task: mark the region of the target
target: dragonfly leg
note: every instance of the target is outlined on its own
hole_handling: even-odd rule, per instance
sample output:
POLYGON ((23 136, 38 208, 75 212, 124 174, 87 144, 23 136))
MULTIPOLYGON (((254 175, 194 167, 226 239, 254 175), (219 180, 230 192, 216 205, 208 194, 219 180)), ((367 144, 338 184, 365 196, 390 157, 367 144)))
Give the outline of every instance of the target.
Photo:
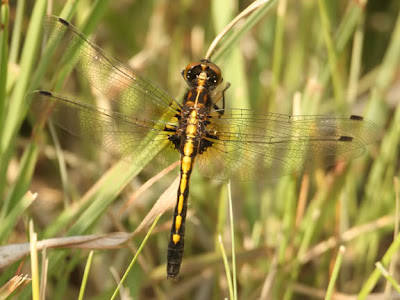
POLYGON ((213 102, 213 107, 218 113, 221 117, 224 113, 225 107, 225 94, 226 90, 230 87, 230 83, 228 82, 225 86, 221 93, 221 97, 217 99, 213 102), (222 110, 218 107, 216 103, 221 100, 222 98, 222 110))

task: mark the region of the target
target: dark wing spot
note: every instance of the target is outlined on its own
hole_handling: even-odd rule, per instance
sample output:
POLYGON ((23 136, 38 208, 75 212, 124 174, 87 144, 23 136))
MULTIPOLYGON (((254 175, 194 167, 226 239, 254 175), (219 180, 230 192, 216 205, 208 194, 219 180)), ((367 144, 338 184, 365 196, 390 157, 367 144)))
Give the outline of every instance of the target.
POLYGON ((351 115, 350 118, 352 120, 360 121, 364 120, 364 118, 360 116, 355 115, 351 115))
POLYGON ((341 137, 337 140, 340 141, 349 141, 347 142, 353 141, 353 137, 347 136, 339 136, 341 137))
POLYGON ((59 22, 64 25, 68 27, 70 26, 70 23, 67 21, 61 18, 58 18, 59 22))
POLYGON ((51 97, 54 95, 52 93, 47 91, 41 90, 39 92, 40 94, 46 96, 51 97))

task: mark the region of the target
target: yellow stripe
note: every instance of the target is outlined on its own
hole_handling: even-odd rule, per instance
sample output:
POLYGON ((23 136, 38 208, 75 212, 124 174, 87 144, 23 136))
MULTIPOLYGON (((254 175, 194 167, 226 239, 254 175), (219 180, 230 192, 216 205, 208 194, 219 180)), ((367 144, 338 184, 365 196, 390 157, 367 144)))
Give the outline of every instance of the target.
POLYGON ((187 127, 186 132, 187 136, 193 138, 194 138, 196 133, 197 133, 197 126, 194 124, 189 124, 187 127))
POLYGON ((175 226, 176 232, 178 232, 181 226, 182 222, 182 216, 178 215, 177 214, 175 221, 175 226))
POLYGON ((178 243, 180 239, 180 235, 178 234, 173 234, 172 238, 174 243, 177 244, 178 243))
POLYGON ((165 127, 169 129, 176 129, 176 127, 172 125, 168 124, 165 126, 165 127))
POLYGON ((183 194, 186 188, 187 184, 187 175, 185 174, 183 174, 181 180, 180 189, 180 193, 183 194))
MULTIPOLYGON (((175 218, 175 234, 172 235, 172 240, 176 245, 180 240, 180 236, 178 232, 182 225, 182 217, 181 215, 183 208, 185 198, 184 193, 187 188, 188 180, 188 174, 192 167, 193 161, 191 157, 193 153, 193 139, 197 133, 197 125, 199 121, 198 119, 197 110, 192 110, 188 125, 186 129, 186 135, 188 139, 185 144, 183 149, 184 155, 181 161, 181 172, 182 172, 180 185, 179 192, 177 210, 178 214, 175 218)), ((199 92, 196 98, 196 103, 199 96, 199 92)))
POLYGON ((181 165, 182 171, 183 174, 187 174, 191 168, 192 162, 192 160, 190 156, 183 156, 181 165))
POLYGON ((185 143, 184 148, 184 155, 186 156, 190 156, 193 152, 193 145, 192 140, 189 140, 185 143))
POLYGON ((196 110, 195 109, 191 111, 191 114, 189 120, 189 124, 193 125, 197 125, 198 123, 198 115, 196 110))
POLYGON ((195 101, 195 106, 197 106, 198 101, 201 91, 202 90, 197 90, 197 93, 195 101))
POLYGON ((179 195, 178 206, 178 213, 181 214, 183 208, 184 196, 185 195, 181 194, 179 195))

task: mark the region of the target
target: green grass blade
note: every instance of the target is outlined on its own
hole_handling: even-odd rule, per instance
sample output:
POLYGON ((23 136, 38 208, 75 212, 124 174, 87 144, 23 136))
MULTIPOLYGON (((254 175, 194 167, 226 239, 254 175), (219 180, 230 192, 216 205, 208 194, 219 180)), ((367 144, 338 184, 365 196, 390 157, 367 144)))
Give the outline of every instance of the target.
POLYGON ((25 0, 17 0, 17 9, 15 17, 10 49, 9 63, 14 64, 16 64, 18 59, 18 54, 20 49, 22 28, 23 15, 25 7, 25 0))
POLYGON ((329 300, 333 298, 332 297, 334 290, 335 284, 338 277, 339 271, 342 264, 343 258, 345 251, 345 247, 340 245, 338 253, 331 276, 326 294, 325 299, 325 300, 329 300))
POLYGON ((385 278, 397 292, 398 293, 400 294, 400 286, 396 281, 396 279, 391 276, 387 269, 379 262, 375 263, 376 267, 385 278))
POLYGON ((233 208, 231 190, 231 182, 229 182, 228 185, 228 195, 229 213, 230 217, 231 237, 232 258, 232 275, 233 295, 232 299, 238 300, 237 291, 237 279, 236 258, 235 237, 235 231, 234 227, 235 223, 234 224, 233 208))
MULTIPOLYGON (((379 269, 375 268, 371 275, 368 278, 364 284, 358 295, 357 299, 366 299, 376 285, 380 277, 381 273, 379 269)), ((388 249, 382 258, 381 262, 384 267, 387 267, 392 259, 398 252, 400 248, 400 235, 398 235, 388 249)))
POLYGON ((2 225, 0 228, 0 240, 1 244, 5 244, 4 243, 8 238, 11 234, 13 229, 14 229, 19 217, 24 214, 24 213, 29 207, 36 198, 38 196, 29 192, 27 192, 10 211, 8 215, 2 219, 1 223, 2 225))
POLYGON ((7 2, 0 5, 0 66, 0 132, 3 132, 4 120, 6 115, 6 111, 8 104, 6 100, 6 89, 8 74, 8 49, 9 15, 9 8, 7 2))
POLYGON ((261 18, 265 16, 265 15, 277 1, 275 0, 270 0, 257 10, 251 14, 248 18, 246 18, 244 22, 239 29, 236 30, 229 34, 220 44, 218 49, 213 53, 212 58, 213 61, 218 62, 225 54, 225 52, 230 51, 234 44, 236 44, 238 40, 256 24, 261 18))
POLYGON ((37 250, 37 234, 34 230, 34 227, 32 219, 29 223, 30 248, 31 267, 32 285, 32 299, 35 300, 40 300, 40 292, 39 285, 40 287, 39 272, 39 266, 37 250))
POLYGON ((284 51, 283 52, 284 38, 284 27, 286 15, 286 11, 287 1, 285 0, 280 0, 277 5, 277 13, 275 27, 274 41, 272 67, 273 78, 272 81, 272 88, 271 86, 272 92, 271 99, 275 99, 282 72, 282 62, 284 51))
POLYGON ((157 216, 152 225, 149 229, 145 237, 140 245, 131 262, 125 272, 123 276, 113 294, 111 298, 111 300, 115 299, 119 292, 121 286, 122 286, 134 265, 137 260, 138 257, 150 236, 154 228, 158 222, 161 216, 161 214, 157 216))
MULTIPOLYGON (((35 58, 40 40, 41 26, 40 24, 45 12, 47 1, 43 0, 38 0, 35 3, 29 28, 28 30, 21 57, 21 74, 19 77, 10 99, 11 104, 8 109, 2 133, 0 137, 0 178, 5 178, 9 160, 11 158, 17 132, 27 110, 25 102, 25 98, 31 78, 31 76, 35 62, 35 58)), ((4 186, 5 182, 0 181, 0 195, 2 195, 4 191, 4 186)))
POLYGON ((15 185, 12 187, 8 195, 5 199, 3 203, 2 209, 0 213, 0 220, 4 220, 10 211, 20 204, 18 203, 24 194, 25 194, 29 187, 34 170, 37 157, 38 153, 38 149, 36 144, 31 144, 26 148, 22 158, 20 167, 15 185))
POLYGON ((223 245, 222 238, 220 235, 218 238, 219 247, 220 247, 221 254, 224 264, 225 271, 227 283, 228 283, 228 287, 230 298, 231 299, 235 299, 231 273, 228 260, 225 249, 223 245))
POLYGON ((78 300, 83 300, 84 295, 89 275, 90 269, 90 268, 92 264, 93 255, 94 251, 90 251, 85 268, 84 273, 82 280, 81 286, 78 298, 78 300))
POLYGON ((325 4, 325 0, 318 0, 319 11, 322 25, 324 39, 328 54, 329 65, 331 70, 332 80, 334 91, 335 99, 339 107, 340 107, 343 100, 343 85, 340 73, 338 67, 338 60, 334 45, 333 40, 330 33, 331 31, 331 27, 330 22, 328 16, 327 9, 325 4))

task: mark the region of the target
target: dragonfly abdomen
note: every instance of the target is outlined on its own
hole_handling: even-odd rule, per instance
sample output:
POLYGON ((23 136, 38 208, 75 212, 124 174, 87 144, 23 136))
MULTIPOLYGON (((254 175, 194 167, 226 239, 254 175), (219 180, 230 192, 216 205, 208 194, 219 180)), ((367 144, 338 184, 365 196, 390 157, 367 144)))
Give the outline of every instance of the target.
POLYGON ((189 191, 189 181, 194 162, 194 157, 188 156, 182 156, 181 161, 181 175, 180 182, 177 194, 177 202, 175 208, 168 249, 167 258, 167 278, 174 278, 178 275, 183 255, 184 246, 185 224, 189 191))
POLYGON ((181 145, 180 149, 181 155, 181 166, 180 171, 181 175, 180 182, 177 194, 177 201, 174 213, 174 219, 172 225, 167 257, 167 278, 174 278, 178 275, 183 255, 184 244, 185 224, 187 209, 187 204, 189 192, 189 182, 191 173, 193 169, 195 158, 198 153, 199 145, 199 123, 201 123, 197 109, 191 107, 187 112, 189 116, 187 122, 184 126, 184 134, 181 140, 181 145))

